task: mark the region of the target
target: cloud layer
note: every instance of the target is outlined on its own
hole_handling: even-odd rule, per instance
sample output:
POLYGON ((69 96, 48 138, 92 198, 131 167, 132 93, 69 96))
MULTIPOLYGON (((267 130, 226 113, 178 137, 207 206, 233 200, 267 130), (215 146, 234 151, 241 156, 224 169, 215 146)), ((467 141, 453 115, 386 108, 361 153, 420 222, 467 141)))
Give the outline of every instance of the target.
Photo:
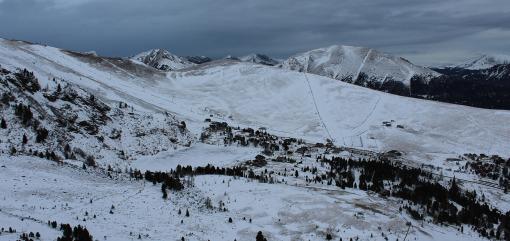
POLYGON ((96 50, 100 54, 114 56, 128 56, 150 48, 165 48, 179 55, 204 55, 219 57, 229 54, 240 55, 256 52, 264 53, 278 57, 284 57, 302 51, 334 44, 341 44, 371 47, 406 57, 420 64, 438 64, 457 61, 479 53, 510 54, 510 0, 405 0, 341 0, 319 0, 315 1, 299 0, 188 0, 184 1, 170 0, 0 0, 0 36, 37 42, 80 51, 96 50))

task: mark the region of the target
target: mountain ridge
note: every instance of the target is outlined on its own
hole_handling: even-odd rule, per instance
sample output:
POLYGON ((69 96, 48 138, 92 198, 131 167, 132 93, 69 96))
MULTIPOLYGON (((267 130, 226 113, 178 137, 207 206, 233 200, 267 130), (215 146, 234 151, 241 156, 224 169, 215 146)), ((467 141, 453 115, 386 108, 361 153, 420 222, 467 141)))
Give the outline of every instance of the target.
POLYGON ((425 80, 441 74, 427 68, 415 65, 403 58, 394 56, 371 48, 341 45, 333 45, 328 47, 315 49, 292 56, 278 65, 281 68, 316 74, 332 78, 346 82, 379 90, 387 91, 391 93, 401 94, 405 94, 408 90, 412 78, 416 76, 423 76, 425 80), (388 84, 391 86, 384 86, 388 84))

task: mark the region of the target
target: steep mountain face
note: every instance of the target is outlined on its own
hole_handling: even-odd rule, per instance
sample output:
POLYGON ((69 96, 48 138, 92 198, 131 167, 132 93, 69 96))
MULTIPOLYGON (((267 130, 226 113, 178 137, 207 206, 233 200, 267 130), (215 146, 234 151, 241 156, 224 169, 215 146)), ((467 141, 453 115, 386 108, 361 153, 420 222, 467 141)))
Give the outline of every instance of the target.
POLYGON ((13 153, 37 156, 55 160, 66 159, 81 160, 90 165, 95 165, 95 159, 106 160, 111 164, 117 161, 136 159, 141 156, 153 155, 165 150, 192 145, 193 138, 187 129, 185 123, 178 120, 173 115, 160 113, 152 113, 139 111, 123 102, 108 104, 86 90, 63 79, 55 78, 46 81, 41 81, 31 72, 25 69, 17 69, 13 72, 0 67, 0 105, 2 124, 0 131, 0 150, 13 153))
POLYGON ((187 59, 188 58, 178 56, 173 54, 166 50, 162 49, 153 49, 141 53, 131 58, 134 60, 139 61, 147 65, 155 68, 160 70, 167 71, 177 70, 190 67, 196 64, 192 62, 187 59))
POLYGON ((426 80, 440 74, 432 70, 412 64, 408 60, 377 51, 369 48, 346 46, 339 46, 335 45, 326 48, 322 48, 313 50, 290 57, 279 65, 281 68, 316 74, 359 85, 396 94, 409 95, 409 88, 411 79, 416 76, 421 76, 426 80))
POLYGON ((260 54, 251 54, 239 58, 240 60, 244 62, 248 62, 266 65, 271 66, 277 65, 279 62, 276 60, 266 55, 260 54))
POLYGON ((457 68, 470 70, 474 70, 487 69, 500 64, 510 64, 510 56, 506 55, 482 55, 475 58, 470 59, 463 63, 457 65, 451 66, 449 67, 452 68, 457 68))

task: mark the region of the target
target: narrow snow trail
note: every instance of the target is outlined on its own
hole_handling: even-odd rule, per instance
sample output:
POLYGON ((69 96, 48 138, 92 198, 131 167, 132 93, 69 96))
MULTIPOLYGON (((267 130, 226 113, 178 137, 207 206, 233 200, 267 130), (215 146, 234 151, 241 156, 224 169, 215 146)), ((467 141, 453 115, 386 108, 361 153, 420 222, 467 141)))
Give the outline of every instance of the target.
POLYGON ((335 141, 332 136, 330 132, 322 118, 318 107, 314 93, 310 84, 307 76, 305 72, 303 72, 305 79, 311 95, 315 109, 320 121, 324 128, 330 140, 334 143, 335 141))
MULTIPOLYGON (((373 106, 369 113, 367 114, 360 124, 350 130, 354 132, 356 130, 360 128, 367 123, 367 122, 374 113, 376 110, 380 102, 381 98, 378 94, 378 98, 376 102, 373 106)), ((346 137, 355 137, 360 135, 367 131, 368 130, 361 130, 363 131, 358 131, 354 134, 349 136, 343 136, 346 137)))
POLYGON ((368 58, 368 57, 370 54, 372 50, 373 49, 370 49, 365 56, 357 71, 356 77, 352 80, 355 81, 358 79, 358 78, 368 58))

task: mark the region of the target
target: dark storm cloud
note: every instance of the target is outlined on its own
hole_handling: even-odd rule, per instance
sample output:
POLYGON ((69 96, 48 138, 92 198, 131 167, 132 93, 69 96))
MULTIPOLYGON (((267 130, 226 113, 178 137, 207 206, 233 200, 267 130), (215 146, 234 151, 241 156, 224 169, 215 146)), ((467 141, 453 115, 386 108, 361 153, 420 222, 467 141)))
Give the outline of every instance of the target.
POLYGON ((342 0, 317 0, 313 1, 281 0, 113 0, 0 0, 0 35, 5 38, 22 39, 80 51, 95 50, 104 55, 127 56, 151 48, 161 47, 182 55, 206 55, 220 57, 228 54, 239 55, 255 52, 267 53, 274 56, 283 57, 297 52, 335 44, 342 44, 371 47, 405 56, 417 62, 426 64, 454 60, 482 52, 510 54, 508 40, 510 36, 510 1, 506 0, 405 0, 342 0))

